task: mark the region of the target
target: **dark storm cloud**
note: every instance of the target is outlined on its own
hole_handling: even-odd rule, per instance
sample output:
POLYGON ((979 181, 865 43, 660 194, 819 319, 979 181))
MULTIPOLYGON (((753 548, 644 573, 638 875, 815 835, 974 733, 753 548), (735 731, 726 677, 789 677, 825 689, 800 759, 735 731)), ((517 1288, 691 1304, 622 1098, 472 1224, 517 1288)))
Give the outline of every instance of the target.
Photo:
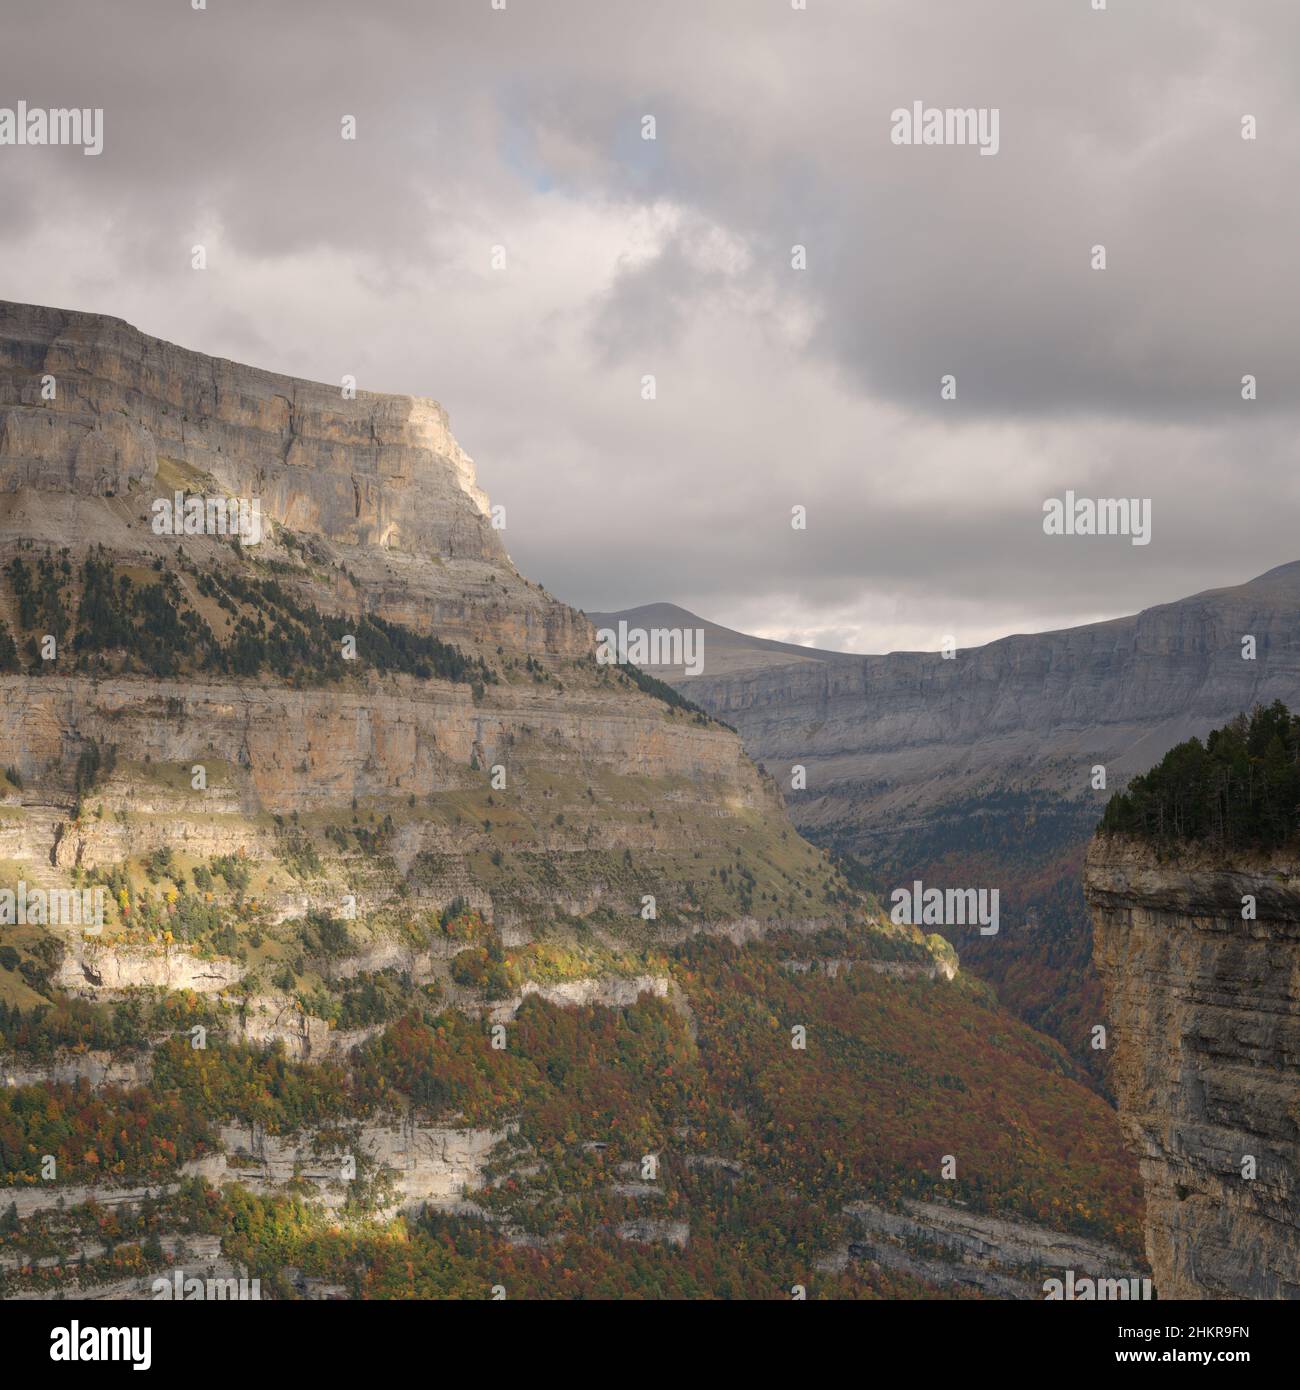
POLYGON ((0 57, 0 102, 105 107, 105 153, 0 149, 0 295, 112 312, 190 346, 329 381, 350 370, 367 386, 438 396, 508 518, 514 560, 571 601, 596 609, 670 598, 720 621, 880 647, 964 625, 985 634, 1124 611, 1294 559, 1295 414, 1300 385, 1300 288, 1290 266, 1300 213, 1300 9, 1285 0, 1115 0, 1101 13, 1084 0, 810 0, 807 11, 743 0, 570 0, 350 3, 87 3, 10 16, 0 57), (1076 545, 1041 534, 1042 501, 1065 490, 1152 497, 1155 530, 1150 547, 1076 545), (912 104, 999 108, 1000 152, 891 145, 890 112, 912 104), (209 271, 190 271, 193 243, 209 246, 209 271), (791 505, 808 506, 809 531, 790 531, 791 505), (957 401, 940 401, 939 377, 957 376, 957 401), (1259 401, 1240 400, 1245 373, 1259 377, 1259 401), (1108 269, 1088 268, 1095 243, 1107 246, 1108 269), (358 140, 339 138, 343 115, 357 117, 358 140), (1258 119, 1258 140, 1240 139, 1245 114, 1258 119), (508 252, 507 272, 489 269, 495 245, 508 252), (645 374, 658 380, 658 400, 640 399, 645 374), (807 270, 791 269, 793 245, 806 246, 807 270), (643 115, 655 116, 657 140, 641 140, 643 115))

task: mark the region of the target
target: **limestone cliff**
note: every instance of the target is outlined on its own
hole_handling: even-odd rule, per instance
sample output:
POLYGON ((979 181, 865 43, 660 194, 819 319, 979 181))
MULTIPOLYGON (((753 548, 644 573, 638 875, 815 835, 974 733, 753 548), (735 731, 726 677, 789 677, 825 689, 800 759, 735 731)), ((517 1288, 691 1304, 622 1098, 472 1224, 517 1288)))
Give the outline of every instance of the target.
MULTIPOLYGON (((531 652, 575 655, 590 649, 590 628, 580 617, 517 574, 489 517, 487 498, 478 487, 473 463, 450 433, 446 412, 432 400, 335 387, 276 374, 179 348, 110 317, 0 301, 0 534, 56 548, 101 543, 152 559, 175 552, 175 540, 150 534, 147 503, 176 489, 258 499, 264 521, 306 541, 325 592, 315 596, 322 607, 359 606, 414 628, 531 652)), ((192 554, 218 553, 200 537, 190 537, 192 554)))
POLYGON ((1105 1085, 1089 1033, 1101 999, 1090 957, 1090 925, 1080 886, 1083 853, 1108 796, 1189 736, 1201 735, 1257 704, 1300 703, 1300 565, 1293 562, 1247 583, 1148 608, 1134 616, 1059 631, 1013 636, 952 654, 910 652, 857 656, 756 639, 703 621, 668 605, 590 616, 597 626, 702 627, 703 674, 663 667, 655 673, 740 732, 748 752, 784 790, 793 821, 810 839, 857 855, 884 890, 913 881, 998 885, 1004 921, 996 938, 953 933, 964 966, 994 985, 1003 1001, 1033 1025, 1055 1035, 1098 1085, 1105 1085), (792 769, 804 768, 803 789, 792 789, 792 769), (1243 638, 1254 638, 1253 659, 1243 659, 1243 638), (1105 768, 1105 788, 1096 785, 1097 766, 1105 768))
POLYGON ((849 1238, 836 1260, 867 1260, 884 1267, 903 1271, 943 1287, 975 1290, 989 1297, 1017 1300, 1043 1300, 1047 1278, 1067 1278, 1067 1271, 1082 1278, 1121 1281, 1139 1288, 1142 1277, 1130 1255, 1099 1242, 1022 1222, 976 1213, 957 1206, 908 1200, 897 1211, 864 1201, 847 1204, 844 1211, 849 1238))
MULTIPOLYGON (((970 1156, 973 1194, 1132 1244, 1138 1190, 1109 1111, 1074 1079, 1064 1054, 997 1011, 939 939, 887 922, 789 822, 776 787, 750 762, 734 732, 642 672, 598 664, 590 623, 515 572, 439 406, 298 382, 188 353, 92 315, 0 307, 0 886, 80 887, 108 897, 103 934, 31 920, 0 930, 0 1116, 21 1267, 0 1270, 0 1297, 87 1288, 103 1298, 139 1292, 138 1269, 180 1263, 170 1237, 199 1226, 212 1262, 249 1260, 280 1296, 373 1295, 383 1262, 250 1247, 192 1179, 244 1186, 243 1203, 300 1191, 358 1228, 399 1208, 435 1207, 407 1225, 416 1247, 465 1214, 495 1243, 489 1289, 515 1250, 579 1238, 661 1245, 670 1264, 689 1242, 740 1231, 718 1288, 787 1290, 811 1276, 838 1291, 930 1286, 932 1267, 895 1266, 895 1245, 812 1270, 806 1237, 845 1196, 931 1190, 935 1159, 951 1146, 970 1156), (152 504, 174 494, 257 498, 270 525, 258 544, 153 529, 152 504), (103 1208, 140 1244, 134 1284, 93 1244, 103 1208), (91 1250, 90 1269, 56 1272, 38 1260, 91 1250), (1041 1135, 1028 1159, 1017 1140, 986 1156, 991 1133, 1041 1135), (778 1207, 791 1234, 756 1248, 778 1207), (812 1109, 787 1110, 792 1094, 826 1087, 812 1109), (80 1128, 45 1125, 51 1100, 80 1128), (832 1162, 845 1193, 822 1190, 832 1162), (155 1215, 163 1248, 144 1250, 155 1215), (880 1140, 882 1120, 905 1153, 880 1140)), ((1011 1246, 984 1221, 945 1244, 915 1211, 915 1244, 1011 1259, 1011 1246)))
MULTIPOLYGON (((466 901, 520 942, 549 923, 580 918, 643 935, 766 920, 823 920, 845 897, 823 857, 791 832, 774 787, 755 770, 734 733, 636 674, 597 665, 591 624, 514 570, 469 460, 436 402, 305 382, 182 349, 103 316, 0 302, 0 769, 0 857, 5 881, 53 886, 115 874, 109 925, 118 940, 105 969, 86 974, 83 945, 49 979, 83 994, 113 989, 133 950, 168 941, 158 930, 132 932, 114 908, 123 890, 163 896, 156 870, 143 882, 142 860, 169 854, 181 902, 217 858, 247 866, 237 912, 272 922, 354 903, 358 924, 388 910, 387 929, 416 913, 466 901), (154 524, 155 503, 178 494, 257 501, 264 527, 257 545, 220 534, 178 534, 154 524), (342 660, 340 644, 366 622, 373 643, 342 660), (739 879, 723 871, 749 859, 756 877, 739 879)), ((36 1002, 16 972, 0 973, 0 997, 36 1002)))
POLYGON ((177 459, 217 480, 230 494, 258 495, 265 513, 284 525, 342 542, 369 543, 428 556, 450 554, 508 566, 498 534, 487 523, 487 497, 477 488, 473 464, 451 435, 445 411, 435 401, 335 387, 286 377, 186 350, 143 334, 116 318, 0 302, 0 455, 5 459, 4 485, 109 497, 156 478, 160 457, 177 459))
POLYGON ((1231 859, 1200 849, 1164 859, 1144 844, 1114 835, 1094 840, 1086 865, 1085 888, 1095 921, 1094 957, 1105 988, 1112 1080, 1124 1129, 1139 1160, 1146 1191, 1147 1252, 1161 1298, 1300 1298, 1300 863, 1292 853, 1231 859), (1257 917, 1243 921, 1243 897, 1255 898, 1257 917))
POLYGON ((1293 562, 1250 582, 1150 608, 1134 616, 1052 632, 1012 636, 944 658, 940 653, 901 652, 864 656, 801 648, 734 633, 667 605, 590 616, 595 623, 703 627, 703 673, 692 678, 678 668, 652 668, 699 704, 740 731, 751 756, 766 765, 784 788, 793 763, 807 768, 807 790, 790 796, 791 813, 799 826, 858 850, 942 818, 946 810, 977 796, 1011 790, 1046 793, 1091 815, 1107 798, 1089 787, 1093 764, 1106 765, 1109 788, 1154 764, 1169 748, 1258 704, 1297 699, 1300 679, 1300 563, 1293 562), (1255 637, 1255 660, 1243 660, 1242 638, 1255 637))

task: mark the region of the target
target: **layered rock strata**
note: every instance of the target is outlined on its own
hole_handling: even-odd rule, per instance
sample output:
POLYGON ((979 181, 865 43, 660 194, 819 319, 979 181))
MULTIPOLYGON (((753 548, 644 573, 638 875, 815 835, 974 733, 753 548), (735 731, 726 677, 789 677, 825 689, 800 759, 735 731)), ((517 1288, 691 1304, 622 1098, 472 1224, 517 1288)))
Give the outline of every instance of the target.
POLYGON ((1123 1127, 1139 1161, 1146 1192, 1146 1246, 1161 1298, 1300 1299, 1300 860, 1289 854, 1233 858, 1198 849, 1163 859, 1148 845, 1120 837, 1097 837, 1088 854, 1084 886, 1094 918, 1094 957, 1105 988, 1112 1079, 1123 1127))

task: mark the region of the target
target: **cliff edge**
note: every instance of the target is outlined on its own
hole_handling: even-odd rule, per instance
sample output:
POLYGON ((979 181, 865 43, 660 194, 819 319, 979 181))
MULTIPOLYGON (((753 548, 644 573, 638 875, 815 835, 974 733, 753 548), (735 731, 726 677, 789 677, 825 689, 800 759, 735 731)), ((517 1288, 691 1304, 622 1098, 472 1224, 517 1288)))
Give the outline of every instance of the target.
MULTIPOLYGON (((475 473, 436 401, 300 380, 174 346, 111 317, 0 301, 0 782, 0 853, 6 879, 61 889, 84 874, 114 881, 108 928, 125 935, 138 914, 116 903, 145 858, 173 855, 181 884, 231 855, 250 871, 247 897, 279 918, 355 904, 358 918, 470 903, 523 938, 556 919, 644 934, 646 920, 673 932, 762 920, 822 920, 856 901, 817 851, 795 838, 773 787, 754 770, 735 734, 632 669, 598 665, 590 623, 515 570, 475 473), (232 505, 261 519, 254 535, 229 534, 220 519, 232 505), (753 878, 734 879, 738 857, 753 878)), ((4 980, 16 1005, 35 1004, 24 980, 4 980)))
POLYGON ((1105 991, 1112 1081, 1126 1138, 1138 1157, 1146 1194, 1147 1253, 1161 1298, 1300 1299, 1300 853, 1225 853, 1196 846, 1162 858, 1155 847, 1124 835, 1099 835, 1088 848, 1084 888, 1094 921, 1094 957, 1105 991))

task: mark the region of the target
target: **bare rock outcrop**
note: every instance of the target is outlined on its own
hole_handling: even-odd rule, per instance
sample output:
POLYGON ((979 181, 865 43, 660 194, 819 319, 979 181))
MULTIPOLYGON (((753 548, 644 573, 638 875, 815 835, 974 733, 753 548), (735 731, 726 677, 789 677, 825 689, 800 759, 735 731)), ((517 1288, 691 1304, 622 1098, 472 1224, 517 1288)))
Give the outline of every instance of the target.
POLYGON ((1124 1129, 1138 1158, 1146 1191, 1148 1257, 1161 1298, 1300 1299, 1300 860, 1288 854, 1225 857, 1200 848, 1163 859, 1148 845, 1116 835, 1094 840, 1086 865, 1085 889, 1094 917, 1094 956, 1105 988, 1114 1088, 1124 1129), (1242 916, 1247 898, 1254 899, 1255 918, 1242 916))
POLYGON ((590 616, 597 625, 660 623, 704 629, 703 672, 692 678, 680 667, 649 668, 741 733, 751 757, 773 770, 805 765, 808 790, 789 798, 795 824, 867 844, 942 815, 946 807, 992 791, 1024 789, 1079 803, 1085 816, 1101 807, 1084 774, 1095 764, 1106 765, 1111 784, 1151 766, 1179 741, 1204 733, 1256 704, 1300 697, 1300 562, 1279 567, 1249 582, 1158 605, 1129 617, 1052 632, 1010 636, 945 658, 936 651, 863 656, 791 646, 731 632, 667 605, 590 616), (1247 633, 1256 638, 1257 660, 1241 660, 1241 639, 1247 633))
MULTIPOLYGON (((54 886, 165 850, 192 864, 228 857, 269 869, 258 902, 277 921, 354 899, 358 913, 375 912, 400 889, 423 909, 464 901, 520 943, 538 920, 603 915, 636 924, 647 873, 659 884, 660 925, 682 931, 706 915, 688 887, 704 848, 777 841, 788 832, 779 799, 728 728, 665 700, 628 675, 597 666, 591 623, 514 569, 470 461, 436 402, 299 380, 183 349, 104 316, 0 301, 0 620, 25 655, 0 674, 0 765, 16 775, 0 813, 0 850, 35 884, 54 886), (81 602, 91 557, 121 584, 167 588, 166 606, 212 647, 188 670, 188 636, 143 662, 136 642, 119 640, 87 657, 81 602), (430 665, 376 657, 377 645, 345 675, 321 675, 322 654, 296 630, 307 612, 397 625, 456 649, 430 665), (153 504, 177 494, 258 501, 265 533, 256 546, 219 534, 176 535, 153 527, 153 504), (59 556, 58 610, 69 631, 56 656, 32 665, 33 619, 15 590, 24 567, 59 556), (115 755, 82 805, 74 771, 91 745, 115 755), (259 635, 269 582, 285 599, 281 626, 259 635), (234 663, 232 642, 255 653, 234 663)), ((810 851, 780 885, 782 902, 821 916, 828 907, 810 851)), ((57 983, 80 990, 111 989, 69 965, 57 983)), ((723 912, 724 926, 753 914, 731 889, 723 912)))
POLYGON ((500 536, 489 524, 487 499, 477 486, 473 464, 450 433, 445 410, 434 401, 307 382, 194 352, 146 335, 114 317, 0 302, 0 456, 6 461, 0 486, 111 495, 156 478, 159 457, 173 458, 215 479, 229 494, 261 497, 264 514, 286 525, 342 542, 375 544, 414 553, 460 555, 507 567, 500 536), (53 397, 41 389, 47 378, 53 382, 53 397))
POLYGON ((680 992, 669 977, 645 975, 633 976, 601 975, 545 984, 526 981, 518 995, 490 1007, 488 1017, 493 1022, 507 1022, 514 1018, 525 998, 535 994, 545 1001, 563 1007, 596 1005, 601 1007, 626 1008, 635 1004, 642 995, 680 1000, 680 992))
POLYGON ((406 1122, 357 1126, 354 1147, 334 1142, 323 1146, 312 1132, 297 1136, 268 1135, 259 1128, 238 1124, 222 1126, 221 1139, 225 1151, 189 1163, 184 1170, 218 1184, 237 1182, 257 1192, 275 1192, 294 1181, 306 1181, 315 1189, 315 1199, 327 1208, 339 1208, 346 1200, 353 1176, 368 1167, 389 1175, 397 1207, 412 1208, 427 1204, 456 1208, 467 1191, 483 1185, 487 1160, 494 1146, 507 1136, 509 1129, 461 1128, 406 1122))
POLYGON ((88 997, 113 997, 135 989, 189 990, 201 994, 216 994, 236 983, 246 971, 238 961, 222 957, 201 957, 181 947, 105 946, 79 941, 76 946, 66 952, 54 975, 54 983, 68 993, 88 997))
POLYGON ((846 1247, 829 1263, 833 1266, 860 1260, 940 1286, 973 1290, 990 1297, 1019 1300, 1044 1300, 1046 1281, 1072 1273, 1075 1278, 1106 1282, 1107 1291, 1114 1287, 1116 1297, 1128 1298, 1135 1287, 1143 1295, 1142 1277, 1130 1256, 1099 1241, 1021 1221, 1013 1221, 951 1205, 907 1200, 896 1210, 865 1201, 848 1204, 843 1211, 851 1233, 846 1247))

